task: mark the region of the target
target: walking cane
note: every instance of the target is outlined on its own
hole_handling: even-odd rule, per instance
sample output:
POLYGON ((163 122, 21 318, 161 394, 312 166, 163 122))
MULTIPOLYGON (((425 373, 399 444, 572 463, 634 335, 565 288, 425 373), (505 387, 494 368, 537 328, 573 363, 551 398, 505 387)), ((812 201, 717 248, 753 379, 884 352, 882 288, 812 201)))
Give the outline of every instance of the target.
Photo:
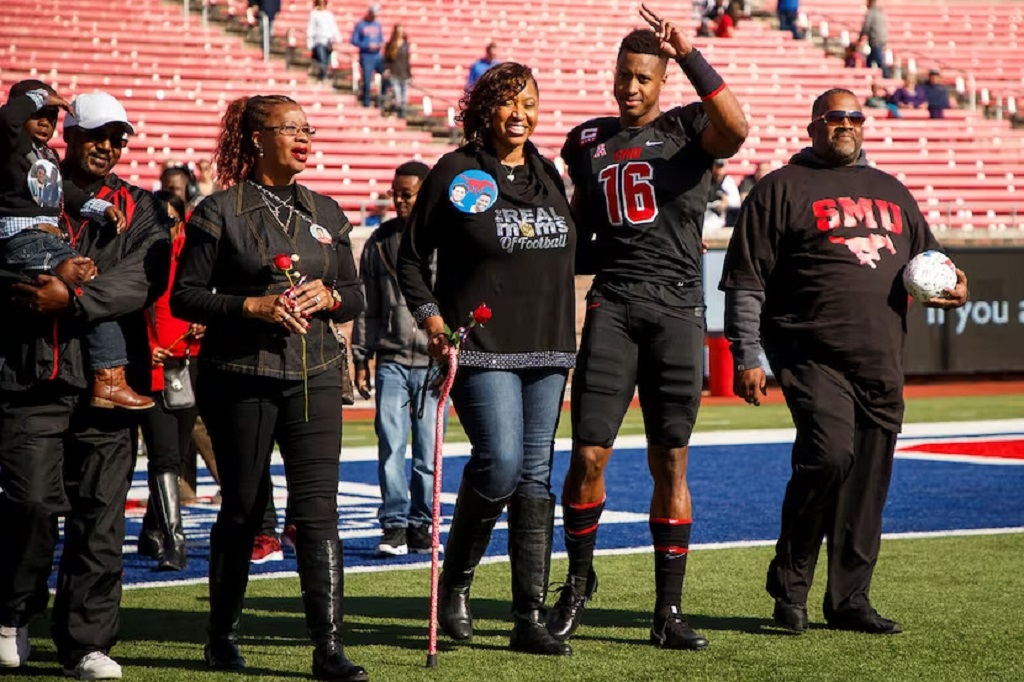
POLYGON ((442 469, 442 456, 445 420, 445 411, 447 407, 447 400, 453 384, 458 364, 458 346, 453 344, 448 347, 448 370, 440 390, 436 415, 432 517, 431 578, 430 610, 429 621, 427 668, 437 668, 438 588, 440 531, 441 517, 442 469))

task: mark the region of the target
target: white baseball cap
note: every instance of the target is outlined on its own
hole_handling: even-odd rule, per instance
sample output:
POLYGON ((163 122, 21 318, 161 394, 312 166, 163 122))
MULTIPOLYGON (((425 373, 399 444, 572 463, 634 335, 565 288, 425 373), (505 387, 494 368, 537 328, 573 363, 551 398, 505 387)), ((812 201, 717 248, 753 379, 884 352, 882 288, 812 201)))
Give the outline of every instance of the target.
POLYGON ((134 134, 135 130, 128 120, 126 111, 116 98, 105 92, 78 95, 71 104, 72 113, 65 116, 64 123, 65 130, 71 127, 78 127, 88 130, 93 130, 112 123, 119 123, 125 126, 129 134, 134 134))

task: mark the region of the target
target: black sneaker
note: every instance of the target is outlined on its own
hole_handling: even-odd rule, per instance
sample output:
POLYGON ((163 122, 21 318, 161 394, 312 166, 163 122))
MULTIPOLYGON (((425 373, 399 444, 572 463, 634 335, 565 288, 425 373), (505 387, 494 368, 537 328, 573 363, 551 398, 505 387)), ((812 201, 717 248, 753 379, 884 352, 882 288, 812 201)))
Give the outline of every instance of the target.
POLYGON ((662 649, 701 650, 706 649, 709 643, 706 637, 694 631, 689 625, 686 619, 682 614, 679 607, 674 604, 661 609, 655 613, 653 624, 650 634, 650 642, 662 649))
POLYGON ((559 597, 555 604, 550 611, 547 620, 546 627, 553 637, 560 641, 566 641, 571 637, 581 624, 582 614, 588 602, 597 590, 598 582, 596 573, 591 568, 585 586, 580 587, 571 576, 559 590, 559 597))
POLYGON ((381 540, 377 546, 376 551, 378 556, 405 556, 408 552, 405 528, 397 527, 399 528, 385 528, 381 540))
POLYGON ((412 554, 431 554, 432 550, 432 542, 431 527, 427 526, 409 526, 407 530, 408 552, 412 554))

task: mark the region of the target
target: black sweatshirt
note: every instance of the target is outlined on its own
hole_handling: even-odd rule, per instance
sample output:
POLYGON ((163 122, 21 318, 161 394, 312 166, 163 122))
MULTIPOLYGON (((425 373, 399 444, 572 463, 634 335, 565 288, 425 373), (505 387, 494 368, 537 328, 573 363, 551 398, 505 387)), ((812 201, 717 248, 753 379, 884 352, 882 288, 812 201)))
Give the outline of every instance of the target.
MULTIPOLYGON (((726 256, 720 288, 727 291, 764 292, 765 300, 760 321, 760 334, 767 354, 783 363, 793 353, 826 362, 848 376, 861 402, 875 419, 887 427, 898 429, 902 419, 902 358, 908 297, 902 283, 902 269, 913 256, 939 246, 913 197, 895 177, 867 165, 863 157, 851 166, 830 167, 807 148, 793 157, 789 165, 770 174, 755 186, 744 202, 726 256)), ((726 324, 733 344, 749 345, 757 330, 742 328, 743 307, 728 306, 726 324)))
MULTIPOLYGON (((303 374, 301 335, 288 332, 284 326, 242 316, 244 299, 283 292, 290 286, 287 277, 272 264, 276 254, 300 255, 294 269, 311 280, 318 279, 341 295, 341 305, 333 312, 322 311, 313 315, 305 337, 307 369, 311 376, 342 364, 340 347, 327 321, 343 322, 352 319, 364 308, 349 238, 352 226, 335 201, 295 184, 282 200, 297 202, 287 234, 264 203, 262 189, 279 196, 278 188, 257 186, 246 182, 207 197, 190 217, 170 299, 171 312, 178 318, 207 325, 200 361, 222 370, 288 380, 302 380, 303 374)), ((281 211, 281 219, 288 222, 288 211, 281 211)))
POLYGON ((399 250, 398 273, 403 294, 418 322, 439 313, 452 330, 466 324, 472 311, 483 302, 494 311, 491 322, 470 332, 460 355, 460 365, 499 369, 535 367, 573 367, 575 360, 575 330, 573 265, 576 234, 560 176, 552 163, 540 156, 533 144, 527 143, 525 164, 512 170, 512 181, 491 150, 467 145, 442 157, 424 181, 399 250), (431 290, 431 256, 437 251, 436 284, 431 290))

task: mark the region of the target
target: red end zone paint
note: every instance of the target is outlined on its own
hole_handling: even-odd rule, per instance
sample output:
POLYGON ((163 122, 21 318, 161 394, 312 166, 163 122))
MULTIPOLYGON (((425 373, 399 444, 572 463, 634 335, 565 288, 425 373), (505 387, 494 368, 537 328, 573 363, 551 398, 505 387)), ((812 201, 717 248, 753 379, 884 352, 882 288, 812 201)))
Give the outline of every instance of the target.
POLYGON ((1016 439, 1014 440, 993 440, 987 441, 981 440, 926 443, 922 443, 898 448, 898 452, 916 452, 940 455, 952 455, 986 457, 1007 459, 1024 460, 1024 439, 1016 439))

